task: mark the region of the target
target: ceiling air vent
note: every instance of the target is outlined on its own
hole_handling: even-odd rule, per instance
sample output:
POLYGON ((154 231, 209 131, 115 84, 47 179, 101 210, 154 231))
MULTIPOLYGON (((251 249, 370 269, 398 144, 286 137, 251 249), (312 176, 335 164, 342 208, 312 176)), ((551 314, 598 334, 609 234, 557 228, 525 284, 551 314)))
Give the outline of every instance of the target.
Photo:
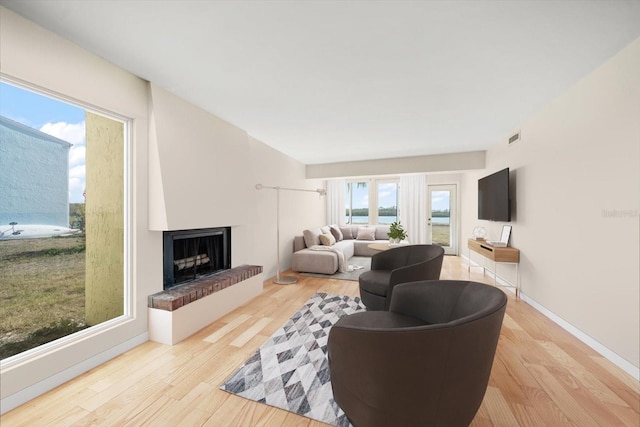
POLYGON ((512 144, 520 140, 521 138, 521 134, 519 130, 518 132, 511 136, 508 140, 509 144, 512 144))

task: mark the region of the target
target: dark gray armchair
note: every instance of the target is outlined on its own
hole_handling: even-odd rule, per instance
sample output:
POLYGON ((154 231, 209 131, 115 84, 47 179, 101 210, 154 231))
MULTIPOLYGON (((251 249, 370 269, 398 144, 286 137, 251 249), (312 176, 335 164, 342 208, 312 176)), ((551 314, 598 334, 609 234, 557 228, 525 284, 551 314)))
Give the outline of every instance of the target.
POLYGON ((360 275, 359 282, 361 299, 367 310, 388 310, 393 289, 397 284, 423 280, 439 280, 444 254, 444 249, 436 245, 407 245, 383 251, 372 256, 371 263, 371 270, 360 275))
POLYGON ((328 340, 328 355, 331 383, 335 400, 356 427, 397 426, 469 426, 480 406, 487 387, 508 298, 500 289, 476 282, 458 281, 424 281, 398 285, 393 292, 389 311, 366 311, 342 317, 331 329, 328 340))

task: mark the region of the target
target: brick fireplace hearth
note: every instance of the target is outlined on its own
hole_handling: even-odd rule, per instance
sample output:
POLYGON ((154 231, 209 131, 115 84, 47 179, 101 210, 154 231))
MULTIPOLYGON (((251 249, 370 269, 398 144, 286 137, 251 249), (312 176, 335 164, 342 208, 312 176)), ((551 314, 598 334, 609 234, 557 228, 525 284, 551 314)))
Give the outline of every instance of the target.
POLYGON ((242 265, 228 270, 177 286, 165 291, 159 292, 148 297, 148 307, 168 311, 174 311, 184 306, 236 284, 256 275, 262 273, 262 266, 250 265, 242 265))

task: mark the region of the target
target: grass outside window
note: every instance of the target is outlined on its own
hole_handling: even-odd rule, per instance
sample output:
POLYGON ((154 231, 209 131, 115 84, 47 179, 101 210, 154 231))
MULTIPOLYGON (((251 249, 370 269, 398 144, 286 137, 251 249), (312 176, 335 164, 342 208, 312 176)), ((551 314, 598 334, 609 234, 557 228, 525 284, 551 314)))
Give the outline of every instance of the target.
POLYGON ((0 242, 0 270, 2 274, 0 281, 0 359, 6 358, 86 328, 85 320, 85 238, 83 234, 69 237, 56 237, 37 239, 8 240, 0 242))

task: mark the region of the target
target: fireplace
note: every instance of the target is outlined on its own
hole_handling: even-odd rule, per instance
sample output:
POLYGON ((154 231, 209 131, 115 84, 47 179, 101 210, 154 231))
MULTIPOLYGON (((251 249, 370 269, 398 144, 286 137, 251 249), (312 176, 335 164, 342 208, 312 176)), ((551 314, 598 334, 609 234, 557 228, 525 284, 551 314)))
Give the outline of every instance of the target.
POLYGON ((184 283, 231 268, 231 227, 169 231, 165 231, 163 237, 163 247, 164 259, 163 263, 164 289, 166 290, 178 285, 184 283))

